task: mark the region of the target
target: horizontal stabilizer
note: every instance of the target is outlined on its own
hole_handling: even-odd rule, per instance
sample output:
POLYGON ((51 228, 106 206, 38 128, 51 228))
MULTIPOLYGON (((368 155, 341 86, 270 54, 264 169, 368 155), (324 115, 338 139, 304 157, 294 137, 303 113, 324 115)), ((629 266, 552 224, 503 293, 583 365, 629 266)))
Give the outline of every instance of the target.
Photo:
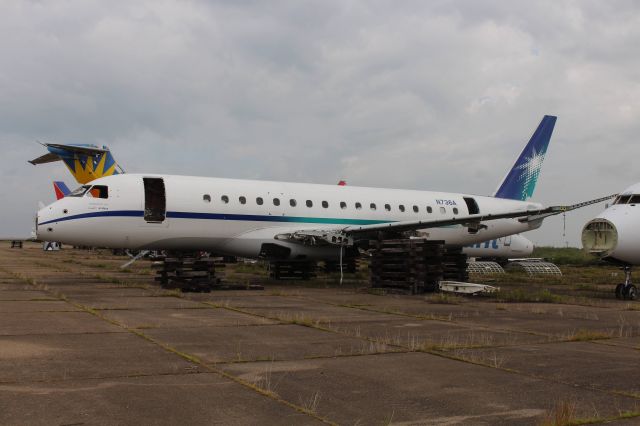
POLYGON ((33 160, 28 161, 33 165, 43 164, 58 161, 62 160, 61 159, 58 155, 52 153, 48 153, 46 154, 41 156, 33 160))
POLYGON ((94 145, 86 144, 53 144, 49 143, 44 145, 48 148, 51 148, 63 151, 66 153, 76 153, 90 155, 97 155, 109 151, 109 150, 105 148, 101 148, 94 145))

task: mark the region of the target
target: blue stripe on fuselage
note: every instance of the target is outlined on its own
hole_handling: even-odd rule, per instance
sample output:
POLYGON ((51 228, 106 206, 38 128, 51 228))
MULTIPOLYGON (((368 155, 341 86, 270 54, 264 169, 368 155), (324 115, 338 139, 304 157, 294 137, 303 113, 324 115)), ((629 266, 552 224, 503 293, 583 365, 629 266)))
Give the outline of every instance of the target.
MULTIPOLYGON (((354 225, 365 225, 385 223, 389 223, 394 221, 355 219, 327 218, 303 217, 281 216, 251 215, 189 212, 181 212, 167 211, 167 218, 184 219, 213 220, 248 221, 271 222, 327 224, 354 225)), ((145 212, 134 210, 123 210, 121 211, 103 211, 80 214, 56 219, 41 223, 38 225, 44 225, 52 223, 79 219, 99 217, 143 217, 145 212)))
POLYGON ((60 222, 78 219, 98 217, 144 217, 144 211, 128 210, 124 210, 122 211, 105 211, 93 212, 69 216, 51 220, 38 224, 43 225, 52 223, 56 222, 60 222))

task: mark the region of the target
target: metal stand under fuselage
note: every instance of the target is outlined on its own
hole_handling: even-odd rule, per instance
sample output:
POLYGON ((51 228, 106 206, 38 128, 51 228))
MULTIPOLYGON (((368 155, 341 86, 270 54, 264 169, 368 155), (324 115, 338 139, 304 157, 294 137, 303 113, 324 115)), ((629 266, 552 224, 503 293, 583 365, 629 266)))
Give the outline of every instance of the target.
POLYGON ((637 297, 637 289, 635 285, 631 281, 631 266, 625 266, 621 268, 625 274, 625 282, 617 285, 615 290, 616 298, 620 299, 629 300, 635 300, 637 297))

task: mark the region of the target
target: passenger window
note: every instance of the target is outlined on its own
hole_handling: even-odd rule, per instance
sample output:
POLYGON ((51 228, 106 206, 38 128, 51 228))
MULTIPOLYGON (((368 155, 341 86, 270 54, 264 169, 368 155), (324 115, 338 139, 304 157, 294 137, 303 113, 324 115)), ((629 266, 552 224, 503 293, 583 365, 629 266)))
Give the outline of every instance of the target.
POLYGON ((242 205, 246 204, 246 198, 244 196, 240 196, 239 199, 240 204, 244 204, 242 205))
POLYGON ((291 207, 295 207, 297 204, 297 203, 295 199, 290 199, 290 205, 291 207))
POLYGON ((221 201, 225 204, 227 204, 229 201, 229 197, 227 195, 223 195, 222 197, 221 195, 221 201))
POLYGON ((456 207, 453 208, 453 213, 456 214, 458 214, 458 208, 456 207))
POLYGON ((640 203, 640 195, 632 195, 629 201, 630 204, 636 204, 640 203))
POLYGON ((401 212, 405 212, 405 206, 403 205, 399 205, 399 209, 401 212))
POLYGON ((263 198, 261 197, 257 197, 256 200, 257 205, 263 205, 263 198))
POLYGON ((209 203, 211 202, 211 196, 208 194, 204 194, 203 197, 203 201, 209 203))
POLYGON ((416 213, 420 212, 419 211, 419 207, 415 205, 413 207, 413 211, 416 213))
POLYGON ((322 201, 322 206, 323 208, 327 208, 329 207, 329 203, 326 201, 322 201))
POLYGON ((342 209, 346 209, 347 205, 346 202, 342 201, 340 203, 340 208, 342 209))
POLYGON ((363 207, 362 206, 360 202, 356 202, 355 204, 355 208, 358 210, 359 210, 363 207))
POLYGON ((427 206, 427 208, 426 208, 428 213, 430 214, 434 211, 433 210, 431 206, 427 206))
POLYGON ((391 207, 390 204, 385 204, 384 207, 386 211, 391 211, 391 207))
POLYGON ((440 212, 441 214, 445 214, 446 212, 446 211, 445 207, 440 207, 440 212))
POLYGON ((279 198, 275 198, 273 199, 273 203, 275 206, 279 206, 280 205, 280 201, 279 198))
POLYGON ((375 211, 377 208, 375 203, 370 203, 370 209, 375 211))
POLYGON ((309 208, 313 207, 313 202, 310 200, 306 200, 306 206, 309 208))

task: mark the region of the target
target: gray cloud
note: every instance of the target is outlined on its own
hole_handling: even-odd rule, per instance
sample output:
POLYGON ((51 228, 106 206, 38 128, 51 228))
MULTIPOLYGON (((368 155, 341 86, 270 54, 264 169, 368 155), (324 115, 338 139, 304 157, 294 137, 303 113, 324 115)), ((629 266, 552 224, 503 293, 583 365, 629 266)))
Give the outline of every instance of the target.
MULTIPOLYGON (((500 1, 416 2, 371 1, 243 2, 173 1, 107 2, 94 1, 32 2, 7 0, 0 21, 0 128, 2 196, 5 206, 0 235, 28 235, 36 200, 51 201, 50 181, 54 178, 72 181, 60 164, 34 168, 25 162, 42 152, 33 140, 108 144, 126 170, 332 183, 345 177, 350 184, 455 191, 491 194, 545 113, 560 116, 534 199, 549 204, 574 202, 621 190, 639 179, 633 166, 640 150, 634 140, 639 131, 640 87, 638 77, 640 14, 632 1, 504 2, 500 1)), ((568 216, 567 237, 562 236, 562 219, 555 218, 530 237, 540 244, 579 244, 579 228, 598 207, 568 216)))

